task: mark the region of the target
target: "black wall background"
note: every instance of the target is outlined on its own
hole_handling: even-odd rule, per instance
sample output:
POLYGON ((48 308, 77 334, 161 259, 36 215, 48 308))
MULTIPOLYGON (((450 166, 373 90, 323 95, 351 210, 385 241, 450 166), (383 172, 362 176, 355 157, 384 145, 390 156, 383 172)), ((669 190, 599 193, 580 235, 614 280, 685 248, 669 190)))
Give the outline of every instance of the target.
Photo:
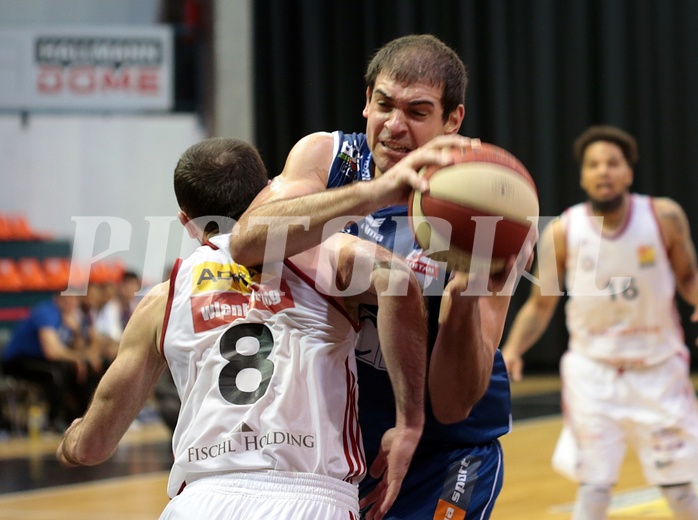
MULTIPOLYGON (((461 132, 507 148, 525 164, 538 184, 542 215, 558 215, 564 208, 583 199, 571 153, 572 140, 590 124, 608 123, 622 127, 638 138, 641 159, 635 170, 634 191, 673 198, 683 206, 693 227, 694 241, 698 224, 697 192, 698 136, 698 3, 694 0, 377 0, 255 0, 254 5, 254 42, 256 142, 272 176, 280 172, 289 149, 303 134, 323 130, 363 131, 365 124, 361 114, 364 103, 363 69, 374 51, 388 40, 410 33, 432 33, 451 45, 465 61, 470 80, 466 100, 466 116, 461 132)), ((567 342, 562 304, 544 337, 526 356, 528 371, 554 371, 567 342)), ((679 308, 693 356, 693 368, 698 368, 695 341, 698 328, 687 321, 691 308, 679 301, 679 308)), ((530 286, 524 279, 515 293, 510 320, 525 298, 530 286)))

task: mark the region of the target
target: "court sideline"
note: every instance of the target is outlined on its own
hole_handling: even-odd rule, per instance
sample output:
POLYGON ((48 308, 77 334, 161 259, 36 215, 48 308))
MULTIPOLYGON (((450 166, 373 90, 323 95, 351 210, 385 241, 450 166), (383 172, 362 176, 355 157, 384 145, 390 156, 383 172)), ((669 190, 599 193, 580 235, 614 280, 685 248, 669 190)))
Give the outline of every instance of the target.
MULTIPOLYGON (((106 520, 128 518, 132 520, 157 519, 168 500, 165 491, 171 455, 168 429, 157 421, 128 432, 114 457, 105 464, 91 468, 64 469, 58 465, 53 454, 60 439, 55 435, 44 435, 40 441, 21 439, 0 441, 0 520, 106 520)), ((561 424, 559 412, 559 379, 555 376, 529 377, 512 387, 513 431, 502 439, 505 457, 505 481, 492 520, 552 520, 569 518, 569 508, 574 498, 575 486, 552 471, 549 462, 561 424)), ((621 479, 615 490, 611 518, 625 519, 672 518, 661 499, 644 484, 637 461, 633 455, 629 455, 623 468, 621 479)))

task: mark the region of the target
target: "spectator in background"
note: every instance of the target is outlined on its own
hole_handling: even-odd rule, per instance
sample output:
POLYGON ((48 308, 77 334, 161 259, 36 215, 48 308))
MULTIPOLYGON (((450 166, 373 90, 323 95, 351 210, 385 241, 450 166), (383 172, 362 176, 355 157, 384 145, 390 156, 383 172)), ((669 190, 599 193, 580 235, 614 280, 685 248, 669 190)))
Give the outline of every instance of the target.
POLYGON ((87 292, 81 301, 82 321, 82 332, 85 342, 85 348, 94 354, 94 358, 101 361, 94 367, 96 371, 102 373, 114 358, 118 349, 118 341, 114 340, 112 334, 116 334, 118 322, 111 324, 108 315, 104 313, 109 291, 106 283, 96 279, 90 279, 87 286, 87 292))
POLYGON ((135 295, 141 286, 141 280, 138 274, 133 271, 125 271, 112 291, 108 291, 105 285, 103 293, 105 300, 99 307, 94 319, 95 331, 103 338, 103 342, 110 359, 114 358, 124 329, 134 310, 139 300, 135 295))
POLYGON ((140 299, 135 295, 141 287, 141 279, 139 275, 133 271, 126 271, 123 275, 117 291, 117 299, 121 306, 121 325, 123 330, 134 311, 140 299))
POLYGON ((35 306, 28 317, 18 323, 2 355, 2 366, 4 374, 33 382, 40 386, 48 406, 48 426, 51 430, 62 431, 73 418, 84 413, 99 378, 93 367, 97 361, 91 352, 86 349, 82 328, 79 296, 57 296, 35 306))
POLYGON ((116 287, 116 291, 114 297, 107 302, 104 309, 104 313, 109 315, 111 323, 118 324, 112 328, 112 337, 115 341, 119 341, 122 333, 135 308, 138 303, 139 299, 136 294, 141 287, 141 280, 139 275, 133 271, 125 271, 116 287))

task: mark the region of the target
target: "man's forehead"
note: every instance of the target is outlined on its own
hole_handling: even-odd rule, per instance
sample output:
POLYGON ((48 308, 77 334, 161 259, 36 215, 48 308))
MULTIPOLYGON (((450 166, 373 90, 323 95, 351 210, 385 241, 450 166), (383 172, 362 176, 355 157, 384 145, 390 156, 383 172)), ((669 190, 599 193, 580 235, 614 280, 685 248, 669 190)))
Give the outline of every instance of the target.
POLYGON ((602 154, 607 155, 623 155, 623 151, 620 145, 612 141, 605 140, 599 139, 588 144, 584 151, 586 156, 587 151, 592 155, 598 155, 602 154))
POLYGON ((430 101, 440 106, 443 90, 441 86, 436 86, 428 82, 421 81, 417 82, 401 82, 385 74, 380 74, 376 79, 373 91, 378 94, 392 98, 409 102, 420 99, 426 102, 430 101))

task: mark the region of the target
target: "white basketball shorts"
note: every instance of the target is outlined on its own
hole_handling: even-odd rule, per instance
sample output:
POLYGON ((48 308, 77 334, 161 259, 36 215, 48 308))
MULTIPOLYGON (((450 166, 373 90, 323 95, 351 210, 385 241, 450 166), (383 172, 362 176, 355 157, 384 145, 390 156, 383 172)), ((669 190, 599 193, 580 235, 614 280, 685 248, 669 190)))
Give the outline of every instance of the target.
POLYGON ((160 520, 293 520, 306 519, 359 520, 358 491, 357 486, 323 475, 268 471, 242 472, 205 477, 188 484, 180 494, 170 501, 160 516, 160 520))
POLYGON ((694 390, 690 379, 687 360, 678 354, 655 366, 623 369, 568 351, 561 361, 564 425, 553 456, 553 468, 575 481, 593 484, 610 485, 616 484, 628 442, 637 450, 647 482, 653 485, 668 485, 698 481, 698 407, 694 390))

